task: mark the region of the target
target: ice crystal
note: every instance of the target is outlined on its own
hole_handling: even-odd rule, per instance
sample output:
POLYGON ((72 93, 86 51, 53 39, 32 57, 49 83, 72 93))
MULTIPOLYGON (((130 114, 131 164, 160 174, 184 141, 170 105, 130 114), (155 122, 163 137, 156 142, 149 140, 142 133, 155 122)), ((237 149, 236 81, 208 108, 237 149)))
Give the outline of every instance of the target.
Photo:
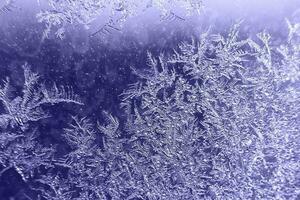
POLYGON ((172 20, 177 19, 184 20, 184 18, 174 13, 172 9, 175 5, 185 9, 188 15, 192 15, 194 13, 200 12, 203 6, 202 1, 186 0, 144 0, 140 1, 130 0, 83 0, 48 0, 49 7, 37 14, 38 21, 46 24, 46 28, 43 36, 48 37, 54 27, 56 36, 63 39, 68 25, 82 25, 86 28, 89 29, 92 22, 100 18, 102 23, 104 20, 104 26, 90 35, 93 36, 100 33, 107 32, 111 29, 120 30, 126 20, 131 17, 140 15, 141 13, 150 8, 154 8, 160 11, 162 20, 172 20))
MULTIPOLYGON (((83 118, 73 117, 73 123, 70 124, 70 127, 65 129, 65 137, 68 143, 73 147, 73 151, 72 151, 56 162, 56 165, 65 167, 69 169, 67 179, 60 176, 56 176, 55 180, 60 180, 66 184, 66 188, 70 189, 64 192, 67 194, 73 193, 69 199, 96 199, 107 199, 109 195, 115 199, 123 199, 127 190, 130 188, 130 182, 125 181, 126 176, 128 176, 129 170, 126 164, 126 160, 122 145, 122 141, 118 132, 118 120, 105 112, 104 113, 107 122, 101 126, 98 122, 98 132, 88 118, 83 118), (103 145, 102 149, 96 141, 96 137, 102 133, 103 145)), ((52 191, 46 191, 47 199, 60 199, 60 194, 55 190, 59 190, 59 186, 58 189, 52 189, 52 191)), ((44 183, 51 184, 52 180, 50 175, 44 183)))
POLYGON ((0 90, 0 97, 3 107, 3 112, 0 116, 1 125, 0 148, 0 164, 2 169, 0 173, 0 177, 10 170, 13 170, 21 177, 24 182, 32 183, 32 180, 37 176, 39 176, 38 172, 39 170, 52 167, 52 158, 55 151, 54 147, 45 147, 38 142, 37 137, 39 136, 39 132, 34 127, 30 126, 31 122, 36 122, 42 119, 51 116, 43 110, 43 105, 48 104, 55 104, 63 102, 70 103, 82 104, 78 97, 69 88, 68 90, 63 88, 59 89, 55 86, 52 89, 48 90, 45 85, 42 85, 39 80, 40 76, 36 73, 31 71, 30 67, 27 63, 23 65, 24 73, 24 84, 21 96, 15 96, 12 91, 12 87, 8 78, 5 80, 3 85, 0 90))
MULTIPOLYGON (((104 124, 98 123, 97 130, 91 121, 86 118, 74 117, 70 127, 65 129, 65 138, 73 150, 54 164, 68 169, 68 176, 55 175, 55 180, 63 182, 61 188, 57 183, 54 190, 46 192, 48 199, 58 199, 64 190, 64 199, 202 199, 299 199, 299 105, 299 76, 294 73, 299 72, 299 49, 298 36, 291 33, 294 25, 289 24, 290 32, 286 42, 278 47, 272 44, 272 36, 265 31, 258 34, 256 38, 239 39, 239 28, 241 23, 236 23, 226 35, 212 34, 210 30, 191 42, 182 42, 171 56, 160 55, 156 58, 149 53, 147 63, 149 70, 142 70, 132 68, 135 75, 139 77, 140 81, 130 86, 122 95, 123 100, 122 105, 127 116, 124 129, 121 129, 119 120, 104 111, 104 124), (103 140, 97 143, 99 137, 103 140)), ((57 182, 51 181, 50 175, 47 179, 50 185, 57 182)))
POLYGON ((124 93, 124 105, 132 116, 128 122, 129 129, 133 134, 131 140, 135 148, 130 152, 136 161, 136 165, 149 182, 148 194, 154 195, 153 199, 253 199, 295 199, 299 197, 299 189, 298 185, 299 171, 295 166, 299 166, 299 159, 296 152, 299 152, 299 86, 299 47, 297 38, 292 37, 295 25, 289 24, 290 30, 286 43, 277 48, 272 45, 272 37, 265 31, 257 35, 257 39, 239 39, 239 24, 235 24, 227 36, 205 33, 196 41, 182 43, 172 56, 167 61, 161 56, 156 60, 149 55, 149 64, 152 68, 151 73, 139 75, 142 81, 124 93))
MULTIPOLYGON (((83 105, 79 98, 70 87, 62 87, 55 84, 51 87, 41 83, 39 75, 31 70, 28 64, 24 64, 24 84, 21 92, 12 92, 12 85, 9 79, 4 80, 0 92, 0 100, 3 107, 0 117, 1 132, 0 137, 0 177, 10 170, 14 170, 24 182, 28 183, 39 199, 67 200, 74 199, 82 200, 91 199, 112 200, 127 199, 159 200, 172 199, 188 200, 209 199, 299 199, 300 161, 299 111, 300 99, 300 43, 299 24, 286 19, 288 31, 285 41, 275 41, 270 33, 265 30, 252 37, 239 34, 242 21, 233 25, 227 33, 215 34, 211 28, 196 38, 183 42, 172 52, 155 56, 148 52, 146 61, 147 67, 131 67, 133 74, 139 78, 137 82, 130 85, 122 94, 122 113, 114 114, 104 111, 98 122, 93 121, 93 117, 73 116, 69 125, 64 126, 62 133, 65 151, 58 152, 52 145, 44 146, 38 142, 39 133, 34 124, 50 116, 46 111, 45 105, 54 105, 60 103, 71 103, 83 105)), ((140 6, 155 7, 161 11, 163 20, 183 19, 167 7, 175 1, 154 0, 150 1, 102 1, 48 0, 51 10, 42 11, 38 16, 41 21, 46 22, 49 32, 54 26, 58 27, 57 35, 62 38, 67 24, 84 25, 88 26, 105 10, 114 16, 119 15, 118 20, 123 21, 134 15, 140 6)), ((112 29, 118 30, 113 19, 95 34, 108 32, 112 29)), ((185 8, 195 9, 202 6, 196 1, 182 0, 185 8)))
POLYGON ((45 85, 40 84, 39 80, 40 76, 30 70, 30 67, 27 63, 23 65, 24 73, 24 79, 25 77, 24 86, 22 92, 22 96, 18 96, 14 97, 11 93, 11 86, 9 82, 9 77, 5 80, 3 85, 0 89, 0 99, 4 108, 5 112, 0 115, 1 126, 5 127, 9 125, 14 126, 18 125, 22 126, 32 121, 37 121, 41 119, 46 118, 49 116, 43 109, 42 106, 46 104, 55 104, 63 102, 70 103, 82 104, 78 96, 74 94, 71 88, 67 89, 63 87, 58 88, 55 84, 51 89, 47 89, 45 85))
POLYGON ((1 133, 1 143, 0 164, 4 167, 0 173, 2 176, 6 171, 10 169, 14 169, 21 177, 25 182, 34 175, 34 170, 35 170, 42 166, 47 167, 51 165, 49 161, 51 157, 54 152, 54 148, 45 148, 38 144, 35 140, 35 132, 18 132, 17 133, 11 132, 5 132, 1 133))

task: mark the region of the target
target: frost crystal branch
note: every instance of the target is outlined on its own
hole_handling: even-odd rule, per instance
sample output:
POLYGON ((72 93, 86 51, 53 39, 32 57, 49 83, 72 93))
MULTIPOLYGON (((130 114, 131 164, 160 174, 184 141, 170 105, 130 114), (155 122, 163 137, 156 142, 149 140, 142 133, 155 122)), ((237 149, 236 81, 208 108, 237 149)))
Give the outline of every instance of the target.
POLYGON ((0 136, 0 164, 1 168, 0 175, 2 177, 9 171, 15 171, 21 178, 33 190, 37 189, 33 187, 35 180, 33 180, 39 176, 40 170, 46 170, 53 167, 53 156, 56 149, 52 146, 46 147, 38 143, 39 131, 33 127, 31 122, 36 122, 44 118, 49 117, 49 114, 44 111, 43 105, 47 104, 68 103, 82 104, 77 95, 75 95, 71 89, 66 89, 62 86, 60 90, 56 86, 49 90, 39 82, 40 77, 38 74, 31 71, 29 66, 27 63, 23 65, 24 73, 24 85, 20 96, 16 96, 12 89, 12 87, 8 78, 4 81, 3 85, 0 89, 0 98, 3 108, 3 112, 0 116, 1 125, 0 136))
POLYGON ((45 118, 49 116, 43 109, 42 106, 46 104, 55 104, 63 102, 68 103, 82 104, 78 96, 74 94, 71 88, 58 87, 54 84, 53 88, 47 89, 45 85, 39 83, 40 76, 36 73, 32 72, 28 64, 23 64, 24 74, 24 86, 22 92, 22 96, 13 97, 11 90, 11 86, 8 78, 5 80, 3 85, 0 89, 0 99, 6 112, 0 115, 1 126, 5 127, 9 125, 14 126, 18 125, 22 126, 28 122, 35 121, 45 118))

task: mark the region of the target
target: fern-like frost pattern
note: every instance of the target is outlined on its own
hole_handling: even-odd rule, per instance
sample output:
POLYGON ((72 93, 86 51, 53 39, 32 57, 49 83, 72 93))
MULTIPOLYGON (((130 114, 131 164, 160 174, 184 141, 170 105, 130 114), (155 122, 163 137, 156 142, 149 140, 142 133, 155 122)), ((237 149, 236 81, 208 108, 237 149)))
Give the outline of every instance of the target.
MULTIPOLYGON (((70 86, 58 86, 55 82, 50 86, 42 82, 39 74, 33 71, 28 63, 23 64, 24 82, 21 92, 16 92, 10 79, 3 80, 0 89, 1 112, 0 119, 0 176, 4 176, 8 171, 15 171, 34 193, 34 199, 61 200, 138 200, 190 200, 275 199, 300 199, 300 109, 300 24, 286 18, 287 32, 285 41, 278 42, 265 30, 255 36, 247 37, 239 33, 244 22, 240 21, 232 26, 227 33, 217 34, 211 28, 190 41, 182 42, 171 52, 155 56, 148 52, 146 64, 148 68, 131 67, 132 73, 139 80, 131 84, 121 95, 120 114, 103 111, 99 118, 78 115, 70 117, 69 125, 64 126, 60 136, 67 150, 59 153, 56 146, 39 143, 37 138, 42 134, 35 125, 52 115, 46 108, 62 103, 72 104, 82 107, 86 106, 70 86)), ((47 29, 44 36, 56 25, 58 37, 63 37, 66 24, 82 24, 88 26, 105 9, 112 8, 111 15, 119 15, 121 21, 134 14, 138 6, 158 7, 166 16, 171 11, 165 9, 166 5, 175 2, 154 0, 143 5, 131 0, 121 1, 96 1, 48 0, 51 10, 46 10, 38 14, 39 21, 46 23, 47 29)), ((201 5, 198 1, 184 0, 184 7, 194 11, 200 9, 201 5)))

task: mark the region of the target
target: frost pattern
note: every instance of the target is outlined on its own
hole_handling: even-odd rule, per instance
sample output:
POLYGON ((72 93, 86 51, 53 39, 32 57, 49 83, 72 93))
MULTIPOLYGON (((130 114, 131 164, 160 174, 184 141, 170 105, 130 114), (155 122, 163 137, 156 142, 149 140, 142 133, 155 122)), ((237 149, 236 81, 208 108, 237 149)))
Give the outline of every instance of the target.
POLYGON ((49 117, 49 116, 42 108, 43 105, 48 104, 55 104, 63 102, 70 103, 82 104, 80 101, 78 96, 73 93, 72 88, 57 87, 55 83, 51 89, 47 89, 45 85, 39 83, 40 76, 38 74, 31 71, 29 66, 27 63, 23 65, 24 73, 24 79, 25 77, 24 86, 22 92, 22 96, 12 97, 11 86, 8 78, 5 80, 3 85, 0 89, 0 99, 4 107, 5 113, 0 115, 0 125, 5 128, 9 125, 13 127, 17 125, 22 126, 26 125, 28 122, 37 121, 41 119, 49 117))
POLYGON ((227 35, 213 34, 210 30, 191 42, 183 42, 171 56, 160 55, 156 58, 149 53, 147 63, 150 70, 141 70, 133 68, 133 72, 141 79, 122 94, 122 106, 126 114, 126 121, 123 127, 118 119, 106 112, 103 113, 104 121, 96 126, 87 118, 73 117, 73 121, 64 132, 64 137, 72 150, 62 158, 56 160, 54 165, 68 169, 67 177, 54 171, 40 180, 51 188, 44 193, 45 199, 126 199, 130 200, 137 199, 153 200, 164 199, 278 199, 298 199, 300 194, 299 183, 300 178, 299 163, 300 138, 299 133, 299 65, 299 37, 293 28, 299 26, 288 21, 289 32, 286 42, 280 45, 273 45, 271 36, 265 31, 258 34, 256 38, 240 39, 239 32, 240 23, 235 24, 227 35))
POLYGON ((139 1, 133 0, 60 0, 47 0, 48 2, 49 8, 37 14, 38 21, 46 24, 46 28, 44 32, 44 36, 48 37, 53 28, 55 31, 55 35, 60 38, 64 38, 66 28, 70 25, 82 25, 88 30, 91 24, 91 23, 97 19, 107 20, 104 26, 90 36, 105 32, 109 32, 113 30, 120 30, 128 18, 139 15, 147 9, 154 8, 158 10, 161 14, 161 19, 166 20, 183 19, 183 18, 175 14, 172 8, 175 5, 186 10, 187 15, 191 15, 194 13, 198 13, 202 10, 203 4, 201 0, 141 0, 139 1))
POLYGON ((161 55, 156 59, 150 55, 148 64, 152 68, 149 72, 143 73, 135 71, 143 81, 133 85, 131 89, 124 93, 124 106, 132 117, 128 122, 128 129, 134 134, 131 138, 133 148, 130 152, 136 161, 135 166, 142 172, 144 179, 148 184, 145 188, 147 198, 161 199, 299 199, 299 153, 300 148, 299 139, 299 36, 293 33, 293 27, 298 27, 289 23, 290 31, 286 44, 278 46, 272 46, 271 36, 265 32, 259 33, 255 39, 239 40, 239 23, 232 27, 228 35, 205 33, 196 41, 182 43, 171 58, 165 58, 161 55))
MULTIPOLYGON (((24 64, 24 85, 21 92, 12 93, 12 85, 7 77, 0 89, 0 98, 3 108, 0 118, 1 125, 0 146, 1 176, 12 169, 37 193, 37 198, 50 200, 123 199, 163 200, 172 199, 188 200, 199 199, 217 200, 229 199, 299 199, 300 195, 300 137, 299 133, 300 77, 300 45, 299 24, 287 21, 289 31, 285 42, 273 41, 271 35, 264 31, 260 33, 254 38, 240 38, 239 33, 240 22, 231 27, 228 34, 214 34, 211 29, 190 42, 183 42, 169 55, 160 54, 156 57, 148 53, 147 70, 132 68, 139 81, 131 85, 122 95, 122 106, 126 120, 119 119, 107 112, 103 112, 102 120, 96 123, 87 117, 73 116, 71 122, 63 131, 62 136, 70 148, 60 156, 53 146, 43 146, 37 142, 38 133, 33 124, 50 116, 44 109, 44 105, 53 105, 59 103, 72 103, 83 105, 79 98, 70 87, 60 87, 55 84, 50 88, 40 82, 40 76, 36 73, 32 72, 28 64, 24 64)), ((77 5, 75 1, 64 1, 68 5, 77 5)))
MULTIPOLYGON (((120 138, 119 125, 118 120, 104 111, 104 116, 106 120, 105 124, 98 124, 97 129, 89 119, 83 118, 73 117, 73 122, 65 129, 64 134, 66 141, 73 149, 73 150, 62 158, 56 161, 56 165, 61 166, 68 169, 68 174, 67 178, 59 175, 55 176, 55 181, 65 183, 63 188, 58 184, 52 186, 50 191, 46 191, 45 194, 46 199, 76 199, 80 200, 89 199, 108 199, 109 196, 114 199, 124 199, 131 187, 129 180, 133 177, 128 177, 129 170, 127 165, 128 161, 123 150, 122 145, 124 141, 120 138), (97 141, 96 138, 101 135, 100 133, 104 134, 101 137, 103 143, 102 148, 97 141)), ((53 173, 41 179, 42 183, 50 185, 53 184, 53 173)))
POLYGON ((1 126, 0 143, 0 165, 1 167, 0 176, 4 175, 9 170, 13 170, 27 183, 32 183, 34 178, 40 173, 39 170, 52 167, 52 158, 55 151, 55 147, 45 147, 38 143, 36 139, 39 135, 38 131, 32 126, 30 126, 30 122, 36 122, 50 116, 43 108, 43 105, 49 104, 52 105, 59 103, 73 103, 82 105, 79 97, 72 92, 71 88, 57 87, 55 84, 52 89, 47 89, 45 85, 41 84, 39 81, 40 76, 36 73, 31 71, 30 67, 27 63, 23 65, 24 73, 24 84, 21 96, 15 96, 15 91, 12 91, 12 87, 8 78, 5 80, 3 85, 0 89, 0 99, 3 107, 0 117, 1 126))

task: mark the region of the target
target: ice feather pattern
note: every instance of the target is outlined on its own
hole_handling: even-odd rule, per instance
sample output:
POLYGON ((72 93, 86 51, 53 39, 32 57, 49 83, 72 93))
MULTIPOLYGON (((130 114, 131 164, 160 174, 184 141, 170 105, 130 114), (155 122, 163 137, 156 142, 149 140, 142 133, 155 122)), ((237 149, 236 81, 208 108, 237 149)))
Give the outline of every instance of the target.
POLYGON ((42 119, 51 116, 41 107, 46 104, 69 103, 82 104, 78 96, 74 94, 72 90, 63 88, 59 89, 55 86, 54 89, 47 90, 45 86, 40 83, 40 76, 31 70, 29 65, 26 62, 23 66, 24 74, 24 82, 22 91, 22 95, 18 96, 14 95, 11 84, 8 78, 3 82, 3 85, 0 90, 0 99, 2 103, 4 113, 0 115, 1 126, 0 143, 0 162, 1 168, 0 175, 1 177, 9 171, 14 170, 28 186, 33 190, 38 189, 33 186, 35 181, 34 177, 40 176, 36 172, 42 169, 47 169, 53 167, 52 161, 55 148, 52 146, 45 147, 38 142, 39 133, 37 129, 30 127, 31 122, 36 122, 42 119))
POLYGON ((98 129, 107 136, 113 137, 115 137, 113 136, 117 134, 117 131, 119 127, 119 121, 110 114, 106 112, 103 112, 103 114, 105 117, 106 124, 105 126, 98 124, 98 129))
MULTIPOLYGON (((122 152, 122 141, 117 133, 119 124, 117 119, 105 111, 103 114, 105 121, 103 125, 98 122, 97 129, 89 118, 72 117, 73 119, 68 128, 65 129, 64 136, 66 140, 73 150, 68 153, 64 158, 57 160, 56 165, 70 169, 68 170, 68 178, 66 179, 61 176, 56 176, 55 180, 59 182, 64 182, 67 190, 65 190, 60 186, 56 189, 46 190, 47 199, 60 199, 60 195, 58 190, 63 190, 67 196, 68 195, 72 196, 72 192, 70 188, 76 189, 80 191, 79 195, 75 199, 81 200, 88 199, 107 199, 108 194, 112 195, 114 199, 122 199, 122 195, 126 192, 126 187, 130 187, 129 183, 122 179, 129 173, 124 152, 122 152), (96 138, 102 134, 105 134, 102 136, 103 142, 103 149, 97 142, 96 138)), ((53 181, 52 175, 51 174, 43 179, 44 184, 51 185, 53 181)), ((71 197, 67 198, 65 199, 72 199, 71 197)))
POLYGON ((211 34, 210 30, 200 36, 198 40, 182 43, 170 58, 164 58, 160 55, 157 60, 149 54, 148 59, 148 64, 152 69, 149 75, 134 71, 142 80, 124 93, 124 108, 133 117, 128 117, 127 130, 133 133, 131 139, 132 145, 131 156, 138 160, 135 165, 142 171, 149 187, 143 188, 152 199, 262 199, 296 199, 300 196, 297 187, 297 176, 299 179, 299 170, 290 166, 298 166, 299 162, 295 153, 299 151, 299 86, 299 61, 298 36, 291 33, 296 25, 288 24, 290 34, 293 38, 288 37, 287 42, 277 49, 272 44, 272 36, 265 31, 257 34, 257 38, 239 39, 239 27, 241 23, 237 23, 232 27, 227 35, 211 34), (289 153, 283 149, 287 146, 293 150, 289 153), (278 59, 277 54, 283 55, 278 59))
POLYGON ((118 27, 123 25, 130 17, 137 16, 142 12, 150 8, 155 8, 160 12, 163 20, 184 20, 184 18, 176 13, 170 8, 175 5, 184 9, 188 15, 201 12, 203 5, 202 1, 186 0, 143 0, 139 1, 133 0, 118 0, 114 1, 106 0, 47 0, 49 7, 37 14, 37 19, 46 25, 46 28, 44 32, 44 36, 48 37, 51 31, 54 30, 56 36, 63 39, 68 26, 73 25, 81 25, 88 29, 89 29, 91 24, 97 19, 101 18, 108 13, 109 17, 109 22, 107 23, 98 30, 90 35, 94 36, 99 34, 103 36, 114 30, 121 31, 118 27))
POLYGON ((5 127, 9 125, 14 126, 22 126, 28 122, 33 121, 37 121, 41 119, 46 118, 49 116, 46 111, 43 110, 42 106, 46 104, 55 104, 64 102, 67 103, 73 103, 82 105, 82 103, 77 95, 75 95, 70 87, 68 88, 62 87, 58 88, 55 84, 51 89, 47 89, 45 85, 39 82, 40 76, 36 73, 35 73, 30 70, 30 67, 27 63, 23 65, 24 73, 24 84, 22 92, 22 96, 16 96, 15 98, 11 92, 11 86, 8 78, 4 81, 3 85, 0 89, 0 99, 5 110, 5 113, 0 116, 1 121, 1 125, 5 127))
MULTIPOLYGON (((300 177, 300 116, 300 44, 299 23, 286 19, 287 34, 284 40, 277 41, 266 29, 256 35, 249 37, 239 33, 244 22, 238 21, 225 33, 217 33, 211 28, 192 40, 180 43, 173 51, 156 55, 147 51, 145 67, 131 66, 132 74, 138 80, 128 86, 120 96, 121 106, 120 112, 103 111, 97 122, 95 113, 85 116, 70 116, 68 123, 56 136, 62 139, 62 151, 56 151, 55 145, 44 146, 38 142, 39 130, 33 127, 41 120, 50 116, 44 105, 54 106, 59 103, 83 104, 71 87, 54 84, 50 87, 42 83, 40 75, 32 71, 28 63, 23 64, 24 76, 24 83, 20 93, 14 93, 10 78, 5 79, 0 89, 0 98, 3 108, 0 117, 0 177, 13 169, 36 195, 35 199, 60 200, 171 200, 216 200, 253 199, 257 200, 274 199, 299 199, 300 195, 299 183, 300 177)), ((53 10, 42 12, 39 17, 47 22, 49 26, 56 25, 63 28, 66 23, 88 25, 104 7, 111 6, 125 18, 132 14, 137 1, 105 1, 95 1, 57 0, 49 2, 53 10)), ((153 0, 147 2, 147 7, 156 6, 166 14, 171 13, 165 6, 175 1, 153 0)), ((197 1, 184 0, 188 4, 198 7, 197 1)))

